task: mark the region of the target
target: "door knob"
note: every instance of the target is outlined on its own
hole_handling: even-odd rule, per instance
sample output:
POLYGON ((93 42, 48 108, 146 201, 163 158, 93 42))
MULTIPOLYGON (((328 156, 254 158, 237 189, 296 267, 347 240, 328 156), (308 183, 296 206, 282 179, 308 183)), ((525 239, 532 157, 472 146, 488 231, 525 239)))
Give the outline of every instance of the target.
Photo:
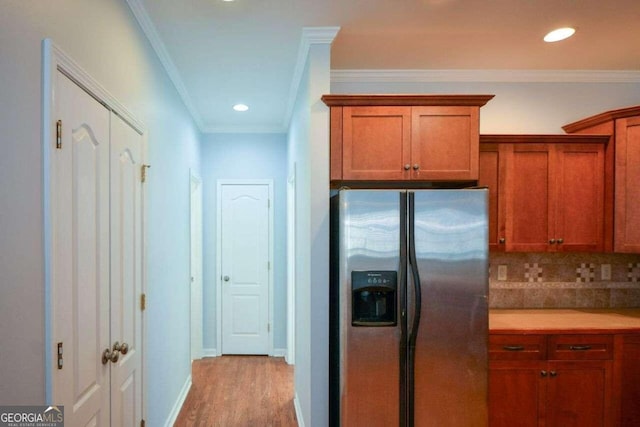
POLYGON ((223 277, 223 279, 226 283, 227 282, 230 280, 230 277, 226 275, 223 277))
POLYGON ((563 244, 563 238, 559 238, 557 241, 558 244, 563 244))
POLYGON ((413 167, 414 170, 418 170, 419 168, 419 164, 414 164, 413 167))
POLYGON ((103 351, 102 356, 102 364, 105 365, 110 361, 113 363, 117 362, 119 358, 119 352, 117 351, 112 351, 112 350, 108 348, 103 351))
POLYGON ((505 244, 506 240, 504 237, 502 238, 500 238, 499 241, 500 244, 505 244))
POLYGON ((128 353, 129 347, 127 343, 125 342, 124 342, 121 344, 120 345, 118 341, 116 341, 113 346, 113 350, 114 352, 118 351, 122 354, 124 355, 128 353))
POLYGON ((409 170, 411 168, 410 164, 405 164, 404 166, 404 170, 409 170))
POLYGON ((550 239, 549 242, 551 244, 555 244, 556 242, 556 240, 554 239, 550 239))

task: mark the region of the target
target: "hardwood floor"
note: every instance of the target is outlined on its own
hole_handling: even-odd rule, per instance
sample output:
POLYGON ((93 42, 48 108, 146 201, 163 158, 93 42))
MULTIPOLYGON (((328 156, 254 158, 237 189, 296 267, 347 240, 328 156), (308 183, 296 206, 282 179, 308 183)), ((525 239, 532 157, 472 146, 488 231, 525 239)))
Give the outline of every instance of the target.
POLYGON ((179 427, 196 426, 235 427, 254 426, 293 427, 297 426, 293 401, 293 367, 286 364, 283 358, 277 358, 262 356, 223 356, 195 361, 193 365, 192 386, 174 426, 179 427))

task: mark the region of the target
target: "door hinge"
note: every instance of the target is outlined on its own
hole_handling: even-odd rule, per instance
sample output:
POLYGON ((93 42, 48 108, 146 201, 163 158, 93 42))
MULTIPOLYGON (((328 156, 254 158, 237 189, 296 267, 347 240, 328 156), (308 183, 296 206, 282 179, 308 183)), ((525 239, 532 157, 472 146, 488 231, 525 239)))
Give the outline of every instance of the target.
POLYGON ((270 331, 270 323, 268 323, 268 329, 267 327, 269 333, 270 331))
POLYGON ((61 120, 57 120, 56 125, 56 149, 62 149, 62 122, 61 120))
POLYGON ((146 180, 146 169, 151 167, 151 166, 147 164, 143 164, 142 166, 141 164, 141 181, 143 184, 146 180))
POLYGON ((140 423, 140 427, 145 427, 146 424, 144 419, 142 419, 140 423))
POLYGON ((58 344, 57 342, 57 369, 60 370, 63 368, 63 342, 59 342, 58 344))
POLYGON ((142 293, 140 297, 140 307, 141 311, 144 311, 146 308, 146 294, 144 293, 142 293))
POLYGON ((270 199, 268 199, 268 208, 270 208, 270 199))
POLYGON ((269 271, 271 267, 270 266, 270 261, 268 261, 268 269, 269 271))

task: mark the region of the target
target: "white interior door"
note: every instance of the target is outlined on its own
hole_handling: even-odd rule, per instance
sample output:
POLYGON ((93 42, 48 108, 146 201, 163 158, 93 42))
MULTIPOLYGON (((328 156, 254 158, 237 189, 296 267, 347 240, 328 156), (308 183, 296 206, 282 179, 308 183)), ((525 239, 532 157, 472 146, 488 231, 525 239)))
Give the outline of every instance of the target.
POLYGON ((203 334, 203 305, 202 251, 202 183, 201 179, 191 172, 190 177, 190 184, 191 188, 190 199, 190 213, 191 247, 190 259, 191 269, 191 349, 191 359, 193 360, 202 358, 203 334))
POLYGON ((142 136, 116 115, 112 113, 111 128, 111 172, 110 176, 111 188, 110 206, 111 226, 111 278, 110 282, 111 296, 111 339, 112 347, 118 343, 121 348, 118 360, 111 363, 111 426, 137 426, 142 416, 141 402, 142 398, 142 313, 139 303, 142 290, 142 190, 141 171, 143 152, 142 136))
POLYGON ((220 283, 222 298, 222 354, 270 354, 270 344, 269 282, 270 256, 270 184, 224 184, 219 187, 221 228, 219 236, 221 251, 220 283))
POLYGON ((51 151, 52 301, 53 341, 60 354, 53 373, 53 402, 65 405, 65 421, 72 426, 138 426, 142 417, 142 315, 138 300, 142 290, 142 193, 140 175, 143 152, 142 136, 58 70, 55 83, 55 114, 62 124, 61 146, 51 151), (110 357, 102 357, 106 350, 110 357))
POLYGON ((52 258, 53 344, 62 346, 61 364, 54 365, 53 392, 55 403, 65 405, 65 421, 72 426, 110 426, 110 366, 101 364, 101 352, 110 345, 109 256, 109 128, 110 112, 59 71, 56 77, 56 110, 63 127, 61 148, 52 150, 51 165, 53 179, 51 184, 52 240, 52 258))

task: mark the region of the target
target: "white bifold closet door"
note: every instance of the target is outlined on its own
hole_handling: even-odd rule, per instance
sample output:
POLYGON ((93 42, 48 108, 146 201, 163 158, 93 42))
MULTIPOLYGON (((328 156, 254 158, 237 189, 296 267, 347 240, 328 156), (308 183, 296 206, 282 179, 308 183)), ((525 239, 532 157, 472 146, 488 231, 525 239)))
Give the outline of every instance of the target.
POLYGON ((142 195, 141 172, 143 149, 142 135, 58 70, 55 83, 55 113, 62 126, 61 146, 51 150, 52 302, 52 317, 53 345, 62 353, 53 364, 53 402, 65 406, 65 421, 71 426, 138 426, 142 417, 142 316, 139 300, 142 290, 142 195))

